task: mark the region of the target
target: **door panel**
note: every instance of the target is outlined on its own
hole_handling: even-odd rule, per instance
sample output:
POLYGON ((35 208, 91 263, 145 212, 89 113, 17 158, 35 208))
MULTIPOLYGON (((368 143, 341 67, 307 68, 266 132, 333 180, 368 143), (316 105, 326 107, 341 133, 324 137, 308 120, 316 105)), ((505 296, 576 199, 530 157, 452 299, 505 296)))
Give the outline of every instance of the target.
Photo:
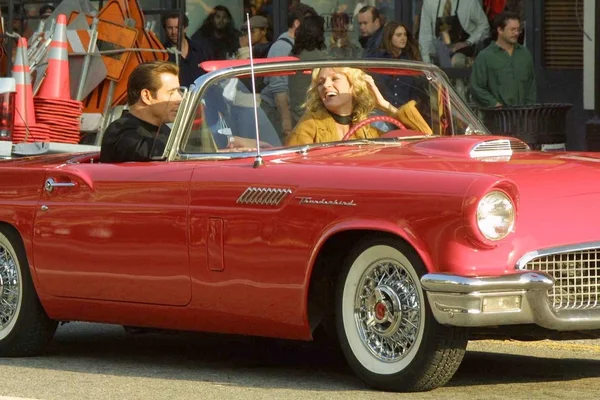
POLYGON ((191 293, 187 233, 187 210, 189 202, 189 187, 193 163, 149 162, 117 164, 68 164, 47 172, 46 181, 53 179, 55 183, 51 189, 47 187, 37 208, 34 235, 34 264, 44 291, 56 296, 171 305, 184 305, 190 302, 191 293))
POLYGON ((299 210, 302 206, 294 199, 295 185, 289 185, 293 178, 278 171, 279 167, 274 164, 261 168, 253 168, 251 159, 229 162, 199 162, 193 174, 190 192, 190 255, 191 273, 194 284, 194 307, 202 311, 204 327, 208 330, 237 333, 267 335, 281 334, 289 338, 304 334, 304 308, 306 284, 306 268, 311 251, 310 245, 314 240, 314 222, 299 210), (251 192, 248 188, 259 188, 251 192))

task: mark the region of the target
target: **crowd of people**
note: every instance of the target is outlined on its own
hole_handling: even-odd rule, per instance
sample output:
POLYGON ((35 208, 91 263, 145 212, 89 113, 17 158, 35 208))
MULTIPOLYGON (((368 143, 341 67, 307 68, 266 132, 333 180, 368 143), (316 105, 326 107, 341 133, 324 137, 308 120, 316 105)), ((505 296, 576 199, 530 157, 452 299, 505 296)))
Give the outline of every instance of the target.
MULTIPOLYGON (((523 43, 523 2, 519 0, 415 0, 416 16, 412 30, 404 23, 389 19, 389 10, 383 11, 374 6, 363 6, 356 14, 358 38, 350 38, 351 15, 344 12, 336 12, 329 16, 331 32, 329 40, 325 40, 325 20, 310 6, 294 0, 290 5, 286 30, 274 39, 269 36, 273 29, 271 22, 265 15, 254 15, 238 29, 234 25, 231 13, 226 6, 220 5, 211 8, 201 26, 190 38, 187 34, 188 19, 181 21, 183 32, 180 56, 171 55, 171 61, 179 61, 181 85, 188 86, 204 72, 198 65, 202 61, 249 57, 248 43, 252 43, 254 58, 294 55, 302 60, 332 58, 359 58, 364 57, 413 60, 435 63, 443 68, 470 68, 473 72, 471 80, 452 79, 458 93, 466 99, 470 92, 470 100, 480 107, 499 105, 519 105, 535 101, 535 81, 532 58, 523 43), (501 95, 495 92, 508 86, 513 93, 501 95), (498 100, 491 105, 490 97, 482 93, 486 89, 498 100), (247 33, 248 23, 251 28, 251 39, 247 33), (488 68, 492 59, 496 68, 488 68), (523 87, 514 87, 521 81, 523 87), (302 29, 305 18, 307 26, 302 29)), ((288 83, 287 78, 272 78, 261 83, 261 97, 270 115, 283 132, 290 132, 292 123, 298 120, 298 109, 292 93, 294 82, 288 83)), ((166 13, 161 20, 167 37, 165 47, 176 47, 180 38, 178 27, 180 23, 178 13, 166 13)), ((406 88, 392 80, 385 86, 391 96, 407 97, 406 88)))
MULTIPOLYGON (((215 6, 196 33, 189 38, 187 17, 181 18, 179 13, 163 14, 162 23, 167 39, 164 46, 180 48, 181 54, 171 54, 171 61, 176 61, 179 67, 175 69, 156 65, 152 76, 150 68, 142 78, 150 84, 163 80, 165 91, 163 100, 149 94, 161 92, 158 87, 131 87, 130 113, 111 124, 104 137, 102 158, 106 161, 120 161, 122 154, 136 153, 136 159, 146 159, 163 150, 166 139, 152 140, 152 146, 128 144, 123 138, 155 138, 160 124, 153 120, 154 105, 181 99, 174 89, 177 85, 189 86, 204 72, 199 65, 202 61, 249 57, 251 44, 254 57, 294 56, 301 60, 318 60, 339 57, 346 52, 357 57, 394 59, 436 62, 442 66, 471 67, 470 89, 474 102, 481 107, 495 107, 527 104, 536 102, 536 87, 532 56, 522 44, 522 16, 501 6, 502 1, 460 0, 423 0, 417 34, 405 24, 387 19, 375 6, 365 6, 359 9, 357 16, 360 48, 352 47, 347 28, 349 17, 335 14, 331 20, 334 28, 331 42, 325 41, 325 20, 311 7, 296 1, 288 14, 287 29, 273 41, 269 40, 269 19, 256 14, 237 30, 233 25, 231 13, 225 6, 215 6), (114 150, 123 147, 128 150, 114 150)), ((357 69, 323 69, 314 69, 312 76, 303 74, 265 77, 258 89, 262 112, 268 117, 281 144, 292 145, 341 140, 347 137, 379 137, 383 132, 376 126, 367 126, 356 132, 352 128, 358 121, 375 112, 393 116, 409 129, 428 134, 433 133, 415 106, 420 97, 419 86, 410 76, 386 75, 370 76, 357 69)), ((242 147, 251 144, 242 137, 213 135, 217 149, 242 147)), ((458 90, 468 84, 459 80, 454 82, 458 90)), ((173 115, 163 115, 163 124, 172 120, 173 115)), ((135 71, 130 80, 136 77, 141 72, 135 71)), ((133 140, 138 144, 145 140, 133 140)))

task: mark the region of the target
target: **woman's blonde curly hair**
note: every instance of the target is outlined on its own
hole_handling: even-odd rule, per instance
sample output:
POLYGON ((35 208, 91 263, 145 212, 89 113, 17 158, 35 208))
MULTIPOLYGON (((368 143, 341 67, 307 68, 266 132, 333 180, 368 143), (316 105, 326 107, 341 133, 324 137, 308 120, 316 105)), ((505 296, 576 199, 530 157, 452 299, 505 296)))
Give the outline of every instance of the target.
MULTIPOLYGON (((346 76, 352 88, 353 102, 352 122, 356 123, 363 120, 368 117, 375 108, 376 104, 376 99, 366 80, 366 73, 360 69, 345 67, 340 68, 332 68, 334 71, 342 73, 346 76)), ((327 111, 319 95, 318 88, 318 81, 321 68, 313 69, 312 76, 312 81, 307 93, 307 100, 305 105, 307 109, 313 112, 321 111, 327 111)))

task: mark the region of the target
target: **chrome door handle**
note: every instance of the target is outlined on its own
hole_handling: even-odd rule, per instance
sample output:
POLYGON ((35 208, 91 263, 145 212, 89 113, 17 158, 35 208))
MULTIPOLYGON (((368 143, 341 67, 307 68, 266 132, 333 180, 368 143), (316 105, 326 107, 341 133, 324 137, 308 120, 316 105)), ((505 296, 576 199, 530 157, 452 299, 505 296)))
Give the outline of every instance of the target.
POLYGON ((73 187, 77 185, 73 182, 57 182, 52 178, 48 178, 45 183, 45 190, 49 192, 52 192, 55 187, 73 187))

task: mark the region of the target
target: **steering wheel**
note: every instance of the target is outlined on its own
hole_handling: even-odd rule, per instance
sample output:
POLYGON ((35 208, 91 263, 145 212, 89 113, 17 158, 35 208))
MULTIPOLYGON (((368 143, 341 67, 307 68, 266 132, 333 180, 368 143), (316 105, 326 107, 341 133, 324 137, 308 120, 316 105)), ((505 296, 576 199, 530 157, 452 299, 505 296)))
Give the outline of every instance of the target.
POLYGON ((399 121, 395 118, 389 116, 383 115, 379 115, 377 116, 373 116, 366 119, 351 128, 342 139, 342 141, 346 141, 356 133, 360 129, 367 125, 370 125, 371 123, 380 121, 384 122, 388 122, 393 124, 402 129, 406 130, 406 127, 399 121))

